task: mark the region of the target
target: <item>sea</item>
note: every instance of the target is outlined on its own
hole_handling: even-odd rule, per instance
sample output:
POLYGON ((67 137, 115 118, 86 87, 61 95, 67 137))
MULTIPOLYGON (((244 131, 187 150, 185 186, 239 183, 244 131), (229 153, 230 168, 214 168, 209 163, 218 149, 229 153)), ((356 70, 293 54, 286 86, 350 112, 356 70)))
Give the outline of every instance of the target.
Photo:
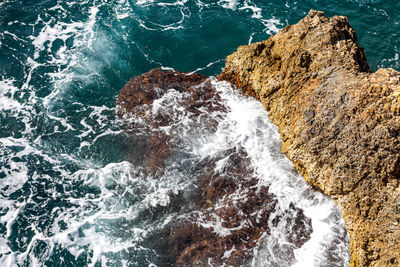
MULTIPOLYGON (((185 216, 186 210, 169 208, 174 195, 189 194, 196 177, 185 167, 228 147, 233 148, 239 146, 248 154, 255 175, 278 199, 278 212, 294 204, 311 220, 312 232, 310 239, 300 248, 293 246, 287 238, 285 225, 271 228, 271 233, 260 238, 245 266, 347 266, 349 262, 349 237, 339 210, 334 201, 310 188, 288 159, 280 153, 281 142, 277 128, 267 118, 267 113, 257 100, 240 95, 231 85, 215 80, 224 65, 225 58, 240 46, 264 40, 289 24, 295 24, 312 9, 325 11, 326 16, 341 15, 347 16, 365 52, 372 70, 384 67, 400 69, 400 1, 396 0, 113 0, 0 0, 0 266, 171 266, 149 240, 167 222, 178 216, 185 216), (185 143, 186 160, 173 162, 160 178, 141 172, 142 167, 132 159, 132 152, 138 145, 127 132, 125 120, 117 115, 115 103, 119 92, 130 79, 154 68, 198 73, 209 76, 221 97, 220 101, 226 108, 223 115, 218 117, 218 131, 202 136, 201 130, 193 137, 190 131, 177 132, 185 143), (291 248, 290 258, 286 253, 291 248)), ((184 129, 194 118, 177 116, 176 127, 184 129)), ((230 229, 209 224, 215 233, 221 235, 230 229)), ((137 129, 137 135, 144 136, 151 134, 152 129, 137 129)), ((171 99, 164 108, 174 109, 171 99)))

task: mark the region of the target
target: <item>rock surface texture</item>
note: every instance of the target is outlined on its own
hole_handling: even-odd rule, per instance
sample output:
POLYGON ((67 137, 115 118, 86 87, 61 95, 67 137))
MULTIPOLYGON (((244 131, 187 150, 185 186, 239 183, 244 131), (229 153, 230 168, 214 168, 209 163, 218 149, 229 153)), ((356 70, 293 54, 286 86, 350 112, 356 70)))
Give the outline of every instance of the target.
POLYGON ((283 141, 282 150, 293 162, 297 168, 312 187, 332 197, 341 208, 344 220, 351 239, 350 251, 351 255, 350 266, 399 266, 400 260, 400 73, 392 69, 380 69, 374 73, 371 72, 362 48, 358 45, 356 34, 346 17, 338 16, 328 18, 321 12, 311 10, 309 14, 297 24, 286 27, 266 41, 239 47, 237 51, 226 58, 226 65, 218 79, 231 82, 246 93, 259 99, 269 112, 269 118, 278 126, 283 141))

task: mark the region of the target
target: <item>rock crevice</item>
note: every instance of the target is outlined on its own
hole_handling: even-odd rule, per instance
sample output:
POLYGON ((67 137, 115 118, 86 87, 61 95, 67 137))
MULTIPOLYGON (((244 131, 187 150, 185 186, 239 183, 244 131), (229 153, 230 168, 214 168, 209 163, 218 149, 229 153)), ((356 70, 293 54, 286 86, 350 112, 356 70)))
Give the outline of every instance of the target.
POLYGON ((226 59, 226 65, 219 77, 220 80, 227 80, 241 89, 244 93, 258 98, 269 112, 269 119, 278 126, 283 141, 282 150, 313 188, 317 189, 332 197, 341 208, 346 226, 351 238, 351 266, 398 266, 400 262, 400 83, 400 73, 392 69, 380 69, 374 73, 371 72, 364 51, 357 42, 356 32, 350 25, 347 18, 342 16, 326 17, 323 12, 311 10, 309 14, 297 24, 288 26, 265 41, 241 47, 226 59))

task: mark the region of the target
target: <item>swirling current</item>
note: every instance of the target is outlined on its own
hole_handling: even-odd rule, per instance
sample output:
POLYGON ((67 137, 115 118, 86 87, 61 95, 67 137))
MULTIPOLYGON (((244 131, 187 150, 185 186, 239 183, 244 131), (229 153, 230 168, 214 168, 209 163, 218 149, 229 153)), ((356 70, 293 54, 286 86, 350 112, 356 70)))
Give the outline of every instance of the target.
MULTIPOLYGON (((189 216, 188 210, 174 208, 172 199, 177 195, 187 195, 194 187, 195 174, 192 167, 207 156, 212 157, 228 148, 245 150, 260 184, 266 185, 279 200, 274 215, 283 217, 281 212, 294 203, 312 222, 311 238, 300 248, 294 246, 285 234, 288 227, 284 220, 271 229, 271 233, 262 237, 252 251, 252 258, 245 262, 247 266, 346 266, 349 261, 349 239, 339 210, 332 200, 310 189, 288 160, 280 152, 280 138, 276 127, 268 121, 266 112, 258 101, 239 95, 229 84, 215 80, 224 64, 224 59, 240 45, 264 40, 286 25, 295 23, 307 14, 310 9, 323 10, 329 15, 346 15, 355 29, 373 70, 382 67, 400 68, 400 2, 393 0, 283 0, 275 1, 253 0, 174 0, 95 0, 77 1, 55 0, 5 0, 0 3, 0 266, 170 266, 170 262, 154 248, 154 233, 175 218, 189 216), (142 167, 131 158, 140 154, 140 139, 153 130, 139 129, 133 134, 126 131, 126 121, 116 115, 115 101, 120 90, 131 78, 158 67, 208 75, 219 93, 224 110, 223 114, 204 114, 219 123, 212 134, 201 131, 202 123, 194 122, 191 114, 179 113, 179 97, 171 93, 158 103, 162 110, 176 111, 179 115, 173 125, 179 137, 184 158, 171 163, 160 178, 142 172, 142 167), (199 127, 195 135, 188 128, 199 127)), ((222 236, 228 231, 219 221, 202 222, 200 217, 198 223, 222 236)))

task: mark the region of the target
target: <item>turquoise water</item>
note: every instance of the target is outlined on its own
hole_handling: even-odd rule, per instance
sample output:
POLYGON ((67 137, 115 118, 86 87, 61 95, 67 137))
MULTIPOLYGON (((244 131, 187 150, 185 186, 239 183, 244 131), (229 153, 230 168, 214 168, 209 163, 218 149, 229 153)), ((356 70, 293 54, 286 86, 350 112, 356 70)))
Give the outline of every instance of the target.
MULTIPOLYGON (((124 122, 115 116, 114 107, 118 92, 130 78, 156 67, 172 68, 181 71, 195 71, 212 77, 220 73, 226 56, 236 50, 237 46, 263 40, 288 24, 295 23, 307 14, 310 9, 324 10, 328 16, 338 14, 347 16, 356 31, 361 45, 366 48, 366 55, 373 71, 381 67, 400 68, 400 2, 395 0, 311 1, 184 1, 124 1, 72 1, 40 0, 36 1, 4 1, 0 3, 0 256, 0 266, 84 266, 88 265, 133 266, 164 265, 162 260, 146 241, 146 235, 159 225, 141 213, 156 203, 169 202, 161 193, 165 189, 175 193, 187 187, 186 181, 177 179, 179 172, 151 185, 145 183, 139 167, 125 161, 131 152, 132 137, 126 134, 123 127, 124 122)), ((332 230, 333 240, 323 236, 314 242, 327 250, 339 250, 335 255, 344 259, 332 261, 331 266, 343 266, 347 261, 346 257, 348 242, 342 228, 332 230), (335 239, 340 244, 332 248, 335 239)), ((265 250, 260 249, 252 264, 256 266, 272 266, 271 257, 265 250)), ((261 118, 266 116, 255 101, 249 106, 256 106, 261 118)), ((315 256, 314 265, 321 266, 323 261, 315 256)), ((314 255, 311 248, 299 255, 314 255)), ((283 177, 292 177, 284 171, 286 164, 281 169, 283 177)), ((338 220, 336 211, 329 219, 338 220)), ((248 102, 238 98, 235 103, 248 102)), ((273 126, 256 124, 261 128, 273 126)), ((318 200, 323 204, 329 200, 318 200)), ((235 110, 236 104, 229 107, 235 110)))

